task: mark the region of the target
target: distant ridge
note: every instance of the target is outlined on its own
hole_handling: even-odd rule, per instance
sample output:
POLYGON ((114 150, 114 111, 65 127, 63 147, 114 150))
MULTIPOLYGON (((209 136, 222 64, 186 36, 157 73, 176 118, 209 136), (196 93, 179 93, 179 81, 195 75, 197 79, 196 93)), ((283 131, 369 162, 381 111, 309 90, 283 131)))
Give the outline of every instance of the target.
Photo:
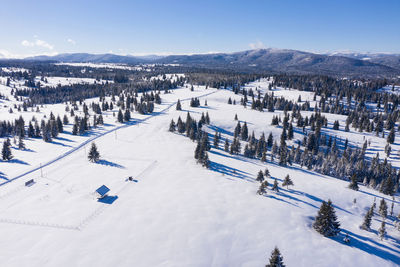
POLYGON ((351 53, 319 54, 295 50, 269 48, 265 49, 250 50, 232 53, 223 53, 161 56, 154 55, 144 56, 126 56, 110 54, 69 53, 52 56, 39 56, 26 58, 23 60, 40 61, 75 62, 110 63, 138 64, 155 63, 173 63, 188 66, 223 69, 231 69, 247 71, 263 71, 308 74, 320 74, 340 76, 360 76, 383 77, 396 77, 400 75, 400 55, 394 54, 373 54, 351 53))

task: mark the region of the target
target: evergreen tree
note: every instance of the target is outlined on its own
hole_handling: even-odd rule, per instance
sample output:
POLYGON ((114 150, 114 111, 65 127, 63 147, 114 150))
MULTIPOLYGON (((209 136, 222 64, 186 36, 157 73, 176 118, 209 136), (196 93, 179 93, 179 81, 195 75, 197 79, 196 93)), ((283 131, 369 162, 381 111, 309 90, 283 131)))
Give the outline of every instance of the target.
POLYGON ((359 189, 357 181, 357 175, 354 173, 351 178, 351 182, 348 187, 353 190, 358 191, 359 189))
POLYGON ((378 230, 378 233, 381 240, 383 240, 386 236, 386 228, 385 226, 386 224, 384 220, 382 220, 381 226, 378 230))
POLYGON ((372 217, 373 215, 373 207, 371 207, 366 214, 364 218, 363 224, 361 225, 361 229, 366 230, 370 230, 372 217))
POLYGON ((264 180, 264 176, 262 171, 260 170, 258 173, 256 180, 260 182, 261 184, 264 180))
POLYGON ((322 235, 326 237, 336 236, 340 231, 340 224, 337 220, 337 215, 336 217, 335 211, 330 200, 328 200, 328 202, 323 201, 323 202, 313 224, 313 228, 322 235))
POLYGON ((180 110, 178 111, 182 110, 181 103, 179 99, 178 100, 176 106, 176 110, 180 110))
POLYGON ((25 150, 26 146, 25 148, 25 142, 24 144, 23 137, 21 136, 19 136, 18 148, 21 150, 25 150))
POLYGON ((395 135, 394 126, 390 131, 387 137, 387 141, 389 144, 393 144, 395 140, 395 135))
POLYGON ((184 133, 185 131, 185 125, 182 121, 179 115, 177 123, 177 129, 179 133, 184 133))
POLYGON ((285 267, 284 263, 283 262, 283 258, 280 253, 279 249, 276 247, 275 247, 271 254, 271 256, 269 260, 269 264, 266 265, 266 267, 285 267))
POLYGON ((269 184, 268 181, 264 180, 266 181, 264 181, 261 183, 257 192, 260 195, 264 195, 266 192, 266 190, 269 184))
POLYGON ((100 155, 97 149, 97 147, 95 143, 93 142, 91 145, 90 152, 89 150, 88 158, 90 162, 98 162, 100 158, 100 155))
POLYGON ((245 121, 244 124, 242 128, 241 129, 241 139, 244 141, 248 139, 248 129, 247 124, 245 121))
POLYGON ((379 210, 379 214, 384 218, 388 217, 387 216, 387 210, 388 208, 385 200, 382 198, 380 202, 379 210))
POLYGON ((290 178, 288 173, 284 179, 283 184, 282 182, 282 186, 287 186, 287 189, 290 188, 288 187, 295 184, 293 182, 290 178))
POLYGON ((11 150, 11 142, 9 138, 8 138, 3 142, 2 153, 2 158, 4 161, 8 161, 12 159, 13 157, 11 150))
POLYGON ((228 139, 225 139, 224 150, 225 152, 229 152, 229 143, 228 139))
POLYGON ((123 123, 124 119, 123 113, 122 112, 120 108, 118 114, 117 118, 118 122, 123 123))
POLYGON ((172 119, 169 127, 169 131, 171 132, 175 132, 176 128, 174 120, 172 119))
POLYGON ((274 181, 274 183, 272 189, 274 191, 279 192, 278 182, 276 178, 274 181))
POLYGON ((271 177, 270 173, 268 168, 265 168, 264 174, 266 178, 271 177))
POLYGON ((131 114, 129 109, 128 108, 125 110, 124 117, 124 121, 128 122, 131 118, 131 114))

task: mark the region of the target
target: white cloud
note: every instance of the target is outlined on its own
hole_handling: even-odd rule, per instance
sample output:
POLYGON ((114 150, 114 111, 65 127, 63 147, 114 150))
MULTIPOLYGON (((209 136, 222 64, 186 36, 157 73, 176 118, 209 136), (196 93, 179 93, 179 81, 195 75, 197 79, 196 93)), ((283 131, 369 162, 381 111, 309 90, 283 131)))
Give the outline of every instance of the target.
POLYGON ((68 37, 67 42, 73 45, 77 44, 76 43, 76 41, 70 38, 69 39, 68 37))
POLYGON ((26 41, 28 40, 23 40, 21 43, 23 46, 30 47, 34 46, 34 43, 32 42, 26 41))
POLYGON ((262 49, 266 47, 261 41, 258 41, 254 43, 250 43, 249 46, 251 49, 262 49))
POLYGON ((34 40, 36 41, 31 42, 27 40, 23 40, 20 44, 26 47, 40 47, 45 48, 51 50, 55 49, 54 48, 54 46, 50 44, 45 41, 38 39, 34 40))

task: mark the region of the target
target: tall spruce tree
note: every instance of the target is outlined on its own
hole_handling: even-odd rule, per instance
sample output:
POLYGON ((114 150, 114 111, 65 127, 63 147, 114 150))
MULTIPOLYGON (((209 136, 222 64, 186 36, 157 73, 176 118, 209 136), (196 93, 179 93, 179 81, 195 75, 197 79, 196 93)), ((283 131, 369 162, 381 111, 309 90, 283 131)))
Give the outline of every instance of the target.
POLYGON ((264 180, 264 176, 262 171, 261 169, 258 173, 256 180, 260 182, 261 184, 264 180))
POLYGON ((266 265, 266 267, 285 267, 283 260, 283 258, 278 248, 276 247, 275 247, 271 254, 269 261, 269 264, 266 265))
POLYGON ((293 181, 290 179, 289 174, 287 174, 283 181, 282 186, 287 186, 287 189, 289 189, 289 185, 290 186, 294 185, 293 181))
POLYGON ((100 158, 100 155, 97 148, 96 144, 93 142, 91 145, 90 152, 89 150, 88 158, 90 162, 98 162, 100 158))
POLYGON ((364 230, 365 230, 369 231, 371 226, 371 224, 373 213, 373 207, 371 207, 366 214, 364 218, 363 224, 362 224, 360 228, 364 230))
POLYGON ((337 217, 334 208, 333 208, 331 200, 328 200, 328 202, 323 201, 322 204, 313 224, 313 227, 317 232, 326 237, 330 237, 335 236, 340 232, 340 224, 337 220, 337 217))
POLYGON ((386 224, 384 220, 382 220, 381 226, 378 230, 378 234, 381 240, 383 240, 386 236, 386 226, 385 226, 386 224))
POLYGON ((354 173, 351 178, 351 182, 348 187, 353 190, 358 191, 359 189, 357 181, 357 177, 356 173, 354 173))
POLYGON ((387 216, 388 209, 386 201, 382 198, 380 202, 379 210, 379 214, 384 218, 388 217, 387 216))
POLYGON ((8 161, 12 159, 13 157, 11 150, 11 142, 9 138, 8 138, 3 142, 2 153, 2 158, 4 161, 8 161))

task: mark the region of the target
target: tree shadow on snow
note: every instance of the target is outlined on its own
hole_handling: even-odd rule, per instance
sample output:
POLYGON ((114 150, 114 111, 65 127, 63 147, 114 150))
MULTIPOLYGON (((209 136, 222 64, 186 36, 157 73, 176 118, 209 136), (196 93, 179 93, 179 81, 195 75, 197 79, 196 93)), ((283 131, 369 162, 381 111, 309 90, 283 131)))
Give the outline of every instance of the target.
POLYGON ((349 231, 345 229, 341 229, 341 231, 337 237, 331 239, 335 241, 346 245, 352 247, 359 249, 365 252, 376 256, 381 258, 385 260, 389 260, 397 265, 400 261, 400 255, 395 253, 399 253, 399 250, 394 249, 387 246, 374 240, 374 239, 362 236, 349 231), (346 234, 348 234, 350 239, 350 243, 344 243, 343 240, 346 234), (369 244, 372 243, 373 245, 369 244))
POLYGON ((210 162, 210 166, 209 169, 213 171, 221 173, 221 174, 230 176, 241 179, 250 181, 254 181, 249 175, 248 173, 235 168, 230 167, 216 162, 210 162))
POLYGON ((114 167, 124 169, 125 167, 119 164, 112 162, 111 162, 107 160, 101 159, 96 162, 96 163, 101 165, 114 167))
POLYGON ((4 162, 9 163, 13 163, 25 165, 30 165, 30 164, 24 161, 17 159, 12 159, 8 161, 1 161, 4 162))

